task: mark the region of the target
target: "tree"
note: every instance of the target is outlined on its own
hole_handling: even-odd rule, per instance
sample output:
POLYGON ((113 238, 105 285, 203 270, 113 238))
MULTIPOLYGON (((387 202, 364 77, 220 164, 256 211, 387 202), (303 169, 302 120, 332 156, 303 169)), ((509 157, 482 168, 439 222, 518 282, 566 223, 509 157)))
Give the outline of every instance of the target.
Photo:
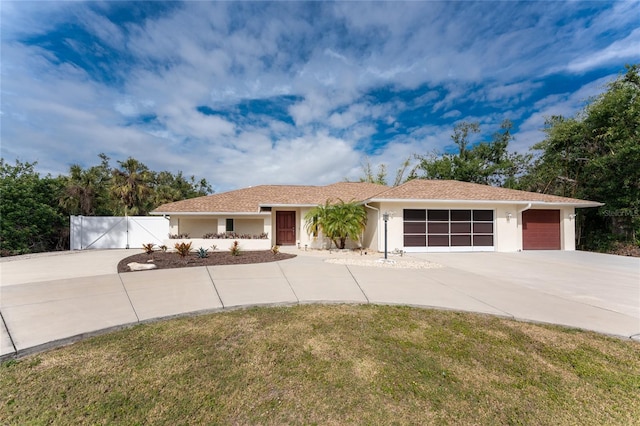
POLYGON ((309 234, 317 235, 321 232, 326 237, 330 239, 337 248, 345 249, 347 237, 353 241, 359 241, 360 236, 366 227, 367 218, 367 214, 365 209, 362 205, 355 202, 345 202, 340 199, 337 203, 331 205, 329 201, 322 205, 317 206, 309 211, 305 216, 305 226, 309 234))
POLYGON ((607 86, 607 91, 598 96, 574 117, 568 118, 557 116, 547 118, 545 130, 546 139, 532 148, 540 153, 522 183, 524 189, 603 202, 605 206, 580 212, 578 234, 584 236, 578 246, 588 249, 606 249, 613 238, 639 243, 640 237, 640 80, 638 65, 627 66, 627 71, 607 86))
POLYGON ((84 169, 79 165, 72 165, 69 170, 69 175, 63 178, 65 187, 60 196, 60 205, 69 215, 99 215, 144 214, 161 204, 210 194, 213 190, 206 179, 197 180, 194 176, 186 177, 179 171, 176 175, 168 171, 157 172, 151 171, 142 163, 131 157, 124 161, 118 161, 120 169, 112 169, 109 163, 109 157, 100 153, 101 164, 84 169))
POLYGON ((145 214, 153 208, 163 203, 206 195, 213 191, 205 179, 198 180, 193 176, 186 178, 180 171, 175 175, 167 171, 156 173, 150 170, 143 164, 132 158, 119 163, 120 169, 112 169, 106 154, 99 154, 100 164, 85 169, 79 164, 72 165, 67 176, 62 175, 55 178, 48 176, 42 178, 35 171, 36 163, 24 163, 17 161, 14 167, 0 158, 0 186, 2 201, 0 205, 0 242, 3 256, 67 248, 69 240, 69 215, 98 215, 145 214))
POLYGON ((191 198, 207 195, 212 193, 212 188, 204 178, 197 182, 194 176, 186 179, 180 171, 175 175, 168 171, 162 171, 154 175, 152 203, 154 207, 166 203, 191 198))
POLYGON ((64 189, 59 200, 60 206, 64 208, 67 214, 72 215, 109 215, 111 211, 110 201, 108 191, 111 178, 111 172, 109 164, 109 158, 104 154, 100 154, 101 164, 85 170, 79 165, 75 164, 70 167, 69 176, 63 178, 65 185, 64 189))
POLYGON ((112 193, 119 203, 122 208, 121 213, 132 215, 145 215, 152 207, 149 196, 151 195, 151 186, 153 178, 153 174, 144 164, 133 158, 129 157, 126 161, 117 161, 120 167, 113 170, 113 180, 111 189, 112 193))
POLYGON ((455 153, 416 155, 419 162, 417 168, 422 174, 414 174, 417 178, 457 180, 497 186, 514 187, 518 177, 525 171, 531 156, 512 153, 508 152, 508 144, 514 138, 511 134, 512 123, 506 119, 501 125, 501 130, 494 134, 492 140, 483 142, 473 145, 470 141, 470 136, 480 132, 480 127, 478 123, 463 122, 456 125, 451 138, 457 149, 455 153))
POLYGON ((57 208, 58 204, 58 195, 63 185, 62 180, 49 176, 42 178, 34 170, 36 163, 25 163, 18 161, 13 166, 0 159, 0 192, 1 196, 0 209, 0 248, 3 256, 50 250, 63 247, 64 229, 66 225, 63 215, 57 208))
MULTIPOLYGON (((383 185, 388 185, 387 180, 387 165, 384 163, 379 164, 378 167, 377 172, 374 173, 372 164, 369 159, 362 163, 362 176, 357 180, 360 182, 365 182, 383 185)), ((411 179, 415 171, 415 168, 410 171, 409 176, 405 181, 405 173, 410 166, 412 157, 408 157, 397 170, 394 181, 392 186, 398 186, 407 180, 411 179)))

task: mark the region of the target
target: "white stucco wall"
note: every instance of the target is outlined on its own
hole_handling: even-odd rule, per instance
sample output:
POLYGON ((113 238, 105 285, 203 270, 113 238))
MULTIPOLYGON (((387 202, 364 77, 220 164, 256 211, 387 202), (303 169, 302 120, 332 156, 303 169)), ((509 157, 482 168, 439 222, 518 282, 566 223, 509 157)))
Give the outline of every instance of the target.
POLYGON ((199 238, 208 233, 213 233, 217 232, 218 222, 217 218, 205 217, 190 217, 174 218, 172 217, 170 224, 172 234, 182 234, 186 233, 193 238, 199 238))
POLYGON ((179 232, 179 218, 175 216, 171 216, 169 222, 170 223, 169 228, 169 234, 178 234, 179 232))
POLYGON ((267 232, 271 237, 271 216, 267 214, 257 215, 240 215, 236 216, 223 214, 212 216, 183 215, 173 214, 170 219, 170 234, 179 234, 188 233, 191 238, 199 238, 208 233, 226 233, 226 218, 234 218, 234 232, 244 234, 259 235, 263 232, 267 232))
MULTIPOLYGON (((380 217, 378 221, 378 232, 376 236, 378 251, 384 251, 384 222, 381 215, 385 212, 390 212, 391 216, 387 224, 388 228, 387 246, 389 251, 397 249, 404 249, 403 231, 403 209, 407 208, 416 209, 449 209, 494 210, 494 243, 495 251, 504 252, 514 252, 522 250, 522 210, 528 206, 524 204, 497 204, 483 203, 479 204, 465 203, 449 203, 445 204, 424 202, 408 203, 383 202, 381 203, 370 203, 371 206, 380 209, 380 217)), ((560 222, 561 244, 562 250, 575 250, 575 220, 572 215, 576 212, 573 207, 548 206, 537 206, 532 208, 560 210, 560 222)))
POLYGON ((379 212, 380 211, 375 208, 369 207, 365 207, 367 212, 367 226, 363 236, 362 244, 364 248, 368 248, 377 252, 378 248, 378 237, 380 230, 378 226, 376 226, 378 222, 379 212))
POLYGON ((522 228, 521 213, 517 212, 524 207, 515 204, 511 205, 502 204, 494 206, 494 221, 495 225, 494 234, 495 250, 502 252, 516 252, 522 248, 522 228))
POLYGON ((392 251, 396 249, 400 250, 404 248, 403 237, 403 208, 427 208, 425 204, 407 206, 406 204, 392 203, 371 203, 371 205, 379 209, 378 231, 377 236, 378 241, 377 243, 378 251, 384 251, 384 225, 383 214, 387 211, 390 215, 387 225, 387 247, 388 251, 392 251))
POLYGON ((305 244, 312 248, 319 248, 321 245, 321 238, 315 238, 311 235, 308 234, 305 228, 306 222, 305 224, 304 216, 312 209, 309 207, 305 207, 296 210, 296 241, 299 241, 302 248, 305 244))
POLYGON ((576 243, 575 238, 576 238, 575 225, 576 227, 575 218, 575 208, 571 207, 567 207, 561 210, 561 235, 562 249, 568 251, 575 251, 576 247, 576 243))
POLYGON ((254 219, 236 218, 234 221, 234 232, 241 234, 259 235, 264 232, 264 221, 262 218, 258 219, 254 219))

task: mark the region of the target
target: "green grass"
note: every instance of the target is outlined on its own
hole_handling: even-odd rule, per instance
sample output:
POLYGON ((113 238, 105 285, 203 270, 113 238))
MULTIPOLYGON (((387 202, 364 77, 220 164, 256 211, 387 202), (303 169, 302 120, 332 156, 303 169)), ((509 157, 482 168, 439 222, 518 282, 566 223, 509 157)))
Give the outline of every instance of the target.
POLYGON ((640 424, 640 344, 586 332, 520 322, 488 316, 390 306, 309 305, 286 308, 264 308, 221 313, 141 325, 20 360, 7 362, 0 367, 0 424, 334 424, 530 424, 541 425, 576 424, 640 424))

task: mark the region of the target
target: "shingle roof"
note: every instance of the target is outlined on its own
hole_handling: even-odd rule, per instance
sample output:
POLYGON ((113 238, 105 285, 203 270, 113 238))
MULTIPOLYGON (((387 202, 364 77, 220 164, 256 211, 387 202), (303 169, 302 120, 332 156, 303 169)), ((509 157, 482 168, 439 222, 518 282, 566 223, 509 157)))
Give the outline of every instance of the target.
POLYGON ((602 205, 599 203, 583 200, 462 182, 447 180, 427 180, 415 179, 393 188, 378 184, 355 182, 341 182, 325 186, 269 185, 263 185, 164 204, 155 209, 152 213, 158 214, 183 213, 213 213, 217 212, 256 213, 260 211, 261 206, 309 206, 323 204, 327 201, 375 201, 408 200, 471 201, 481 201, 549 203, 572 205, 579 207, 588 207, 602 205))
POLYGON ((345 201, 358 201, 365 200, 389 188, 388 187, 371 183, 349 182, 341 182, 326 186, 269 185, 262 185, 165 204, 158 207, 152 212, 157 214, 166 213, 235 212, 254 213, 259 212, 261 206, 277 206, 288 205, 292 206, 324 204, 327 200, 334 201, 341 199, 345 201))
POLYGON ((429 180, 415 179, 376 195, 371 199, 376 201, 393 200, 420 200, 475 201, 497 201, 532 202, 564 204, 571 204, 584 207, 602 205, 591 201, 545 194, 495 187, 479 184, 449 180, 429 180))

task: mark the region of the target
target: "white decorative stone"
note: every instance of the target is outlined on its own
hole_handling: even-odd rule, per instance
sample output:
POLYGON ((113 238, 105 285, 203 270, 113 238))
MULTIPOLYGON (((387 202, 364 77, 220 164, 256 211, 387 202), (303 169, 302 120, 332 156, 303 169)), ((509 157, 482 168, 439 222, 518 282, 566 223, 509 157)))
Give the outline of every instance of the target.
POLYGON ((157 269, 157 265, 153 264, 146 264, 135 262, 131 262, 133 263, 128 263, 127 265, 131 271, 133 271, 148 270, 157 269))

